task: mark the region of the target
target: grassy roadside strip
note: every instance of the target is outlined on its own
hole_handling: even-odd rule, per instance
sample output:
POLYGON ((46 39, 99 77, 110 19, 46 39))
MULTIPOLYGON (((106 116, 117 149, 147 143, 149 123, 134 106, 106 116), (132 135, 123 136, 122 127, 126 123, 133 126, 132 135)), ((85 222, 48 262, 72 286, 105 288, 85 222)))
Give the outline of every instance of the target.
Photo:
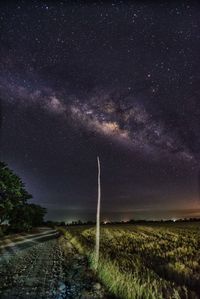
MULTIPOLYGON (((143 298, 148 299, 161 299, 163 298, 159 289, 158 285, 159 281, 148 281, 144 283, 139 277, 141 273, 133 272, 135 273, 125 273, 120 270, 117 262, 111 262, 105 252, 105 256, 100 255, 99 265, 96 273, 99 278, 109 291, 109 292, 119 298, 126 299, 130 299, 134 298, 139 299, 143 298)), ((59 228, 60 233, 62 233, 78 251, 81 254, 86 255, 90 263, 90 266, 93 271, 95 271, 94 254, 93 250, 90 249, 86 246, 81 243, 76 236, 73 236, 70 232, 63 228, 63 229, 59 228)), ((180 299, 178 292, 174 289, 173 295, 172 299, 180 299)))

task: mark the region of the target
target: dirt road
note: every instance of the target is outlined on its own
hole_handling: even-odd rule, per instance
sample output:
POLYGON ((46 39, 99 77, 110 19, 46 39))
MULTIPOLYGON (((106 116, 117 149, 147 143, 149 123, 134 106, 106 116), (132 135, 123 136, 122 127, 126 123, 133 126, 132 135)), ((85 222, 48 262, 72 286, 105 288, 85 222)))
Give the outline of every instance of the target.
POLYGON ((68 241, 58 237, 55 231, 49 230, 40 234, 29 236, 17 242, 11 242, 5 246, 1 246, 0 261, 0 298, 5 299, 26 299, 55 298, 53 299, 71 298, 75 299, 78 298, 112 298, 106 294, 102 285, 96 279, 93 273, 89 270, 86 259, 78 254, 68 241), (67 244, 68 251, 63 251, 62 242, 67 244))

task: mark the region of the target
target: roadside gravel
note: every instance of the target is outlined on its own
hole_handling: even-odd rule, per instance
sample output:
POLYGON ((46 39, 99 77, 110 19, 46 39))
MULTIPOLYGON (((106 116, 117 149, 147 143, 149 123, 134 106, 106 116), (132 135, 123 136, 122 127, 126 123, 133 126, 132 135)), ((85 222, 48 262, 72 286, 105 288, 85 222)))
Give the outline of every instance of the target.
POLYGON ((2 259, 0 262, 0 299, 40 299, 44 298, 52 299, 62 299, 66 298, 81 299, 91 299, 110 298, 101 284, 97 280, 94 275, 88 267, 86 258, 78 254, 68 241, 62 238, 47 240, 43 242, 35 244, 30 247, 20 251, 15 251, 6 259, 2 259), (62 247, 64 243, 66 247, 62 247))

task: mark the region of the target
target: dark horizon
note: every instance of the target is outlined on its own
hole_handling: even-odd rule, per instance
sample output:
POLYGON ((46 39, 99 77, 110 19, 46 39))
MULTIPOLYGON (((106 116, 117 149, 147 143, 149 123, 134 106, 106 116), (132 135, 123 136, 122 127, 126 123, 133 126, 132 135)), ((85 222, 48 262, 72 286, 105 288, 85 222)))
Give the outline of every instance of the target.
MULTIPOLYGON (((165 210, 167 211, 161 210, 143 211, 137 212, 139 211, 117 212, 103 212, 101 215, 101 222, 127 222, 131 220, 135 220, 136 221, 140 220, 153 221, 167 221, 169 220, 174 221, 186 219, 200 219, 200 209, 193 209, 191 210, 165 210)), ((80 214, 80 210, 77 214, 75 211, 62 211, 54 211, 53 213, 49 211, 46 217, 45 216, 45 221, 55 221, 69 223, 80 221, 85 222, 96 222, 96 211, 85 212, 83 210, 80 214)))

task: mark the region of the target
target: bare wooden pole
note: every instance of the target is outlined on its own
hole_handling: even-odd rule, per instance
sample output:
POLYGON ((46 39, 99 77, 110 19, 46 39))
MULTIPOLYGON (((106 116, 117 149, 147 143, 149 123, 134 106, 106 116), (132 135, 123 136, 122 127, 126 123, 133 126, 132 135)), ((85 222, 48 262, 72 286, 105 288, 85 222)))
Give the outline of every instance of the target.
POLYGON ((98 195, 97 206, 96 223, 96 243, 95 262, 95 266, 96 270, 98 266, 99 256, 100 238, 100 211, 101 193, 101 185, 100 178, 101 180, 100 174, 101 176, 100 161, 98 156, 97 156, 98 174, 98 195))

